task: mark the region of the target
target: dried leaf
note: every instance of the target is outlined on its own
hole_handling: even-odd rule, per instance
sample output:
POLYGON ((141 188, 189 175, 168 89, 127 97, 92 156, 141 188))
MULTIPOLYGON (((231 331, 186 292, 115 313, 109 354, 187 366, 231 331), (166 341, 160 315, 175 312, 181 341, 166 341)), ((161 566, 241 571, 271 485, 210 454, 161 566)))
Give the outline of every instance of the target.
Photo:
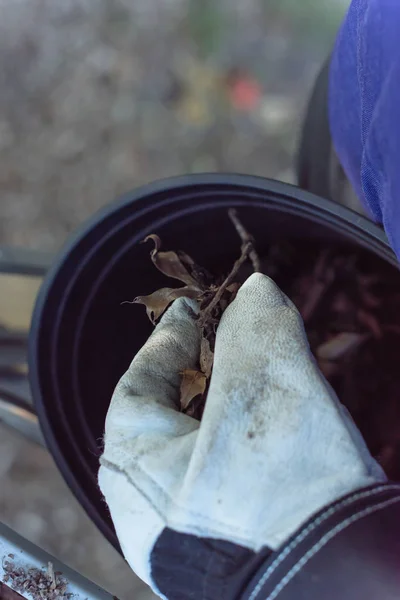
POLYGON ((213 352, 212 352, 210 343, 208 339, 202 336, 201 342, 200 361, 200 366, 201 370, 205 375, 207 379, 210 378, 213 364, 214 356, 213 352))
POLYGON ((233 301, 236 297, 237 293, 239 290, 241 286, 242 285, 238 283, 234 283, 232 284, 226 288, 226 291, 230 293, 230 297, 228 301, 228 305, 233 302, 233 301))
POLYGON ((184 252, 180 250, 177 252, 178 257, 183 264, 186 265, 187 265, 192 268, 196 266, 196 264, 193 259, 189 255, 184 252))
POLYGON ((154 325, 157 321, 172 302, 176 299, 182 297, 186 297, 194 299, 198 298, 200 291, 189 286, 185 286, 180 288, 161 288, 147 296, 139 296, 132 302, 138 304, 143 304, 146 308, 146 312, 150 320, 154 325))
POLYGON ((237 283, 233 283, 228 286, 227 285, 226 291, 230 292, 232 294, 236 295, 241 286, 241 284, 237 283))
POLYGON ((182 251, 177 251, 178 257, 188 271, 190 276, 196 281, 198 286, 205 290, 209 288, 213 285, 214 280, 214 276, 203 267, 199 266, 189 255, 182 251))
POLYGON ((366 336, 358 333, 342 332, 329 340, 318 347, 316 352, 318 359, 323 361, 336 360, 342 357, 344 354, 353 349, 366 339, 366 336))
MULTIPOLYGON (((167 276, 178 280, 189 286, 198 287, 197 281, 191 276, 176 252, 170 251, 160 253, 161 241, 158 235, 153 234, 146 237, 144 241, 153 240, 155 247, 151 252, 151 258, 157 269, 167 276)), ((190 259, 191 263, 193 262, 188 255, 184 255, 186 260, 190 259)))
POLYGON ((200 394, 205 392, 207 380, 206 375, 200 371, 192 369, 185 369, 182 374, 182 380, 180 390, 180 402, 182 410, 186 410, 193 399, 200 394))

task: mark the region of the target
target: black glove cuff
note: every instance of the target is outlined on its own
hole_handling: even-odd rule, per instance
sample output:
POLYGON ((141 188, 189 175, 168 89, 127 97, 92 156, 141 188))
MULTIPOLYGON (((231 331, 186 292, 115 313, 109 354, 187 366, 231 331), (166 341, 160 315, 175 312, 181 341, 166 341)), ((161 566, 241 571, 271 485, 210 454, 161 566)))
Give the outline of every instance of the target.
POLYGON ((275 553, 266 547, 258 553, 226 541, 202 538, 165 529, 155 544, 151 557, 152 578, 159 591, 170 600, 316 600, 352 600, 359 598, 365 600, 399 600, 400 593, 400 484, 382 484, 353 492, 320 511, 307 522, 275 553))
POLYGON ((383 484, 359 490, 337 501, 312 517, 282 548, 267 559, 257 571, 243 593, 239 596, 240 600, 351 600, 392 600, 400 598, 400 484, 383 484))
POLYGON ((181 533, 165 528, 153 548, 151 557, 152 579, 160 592, 170 600, 229 600, 237 598, 243 588, 244 583, 248 582, 254 573, 266 560, 272 551, 264 548, 260 553, 256 553, 246 548, 227 541, 207 538, 199 538, 195 536, 181 533))

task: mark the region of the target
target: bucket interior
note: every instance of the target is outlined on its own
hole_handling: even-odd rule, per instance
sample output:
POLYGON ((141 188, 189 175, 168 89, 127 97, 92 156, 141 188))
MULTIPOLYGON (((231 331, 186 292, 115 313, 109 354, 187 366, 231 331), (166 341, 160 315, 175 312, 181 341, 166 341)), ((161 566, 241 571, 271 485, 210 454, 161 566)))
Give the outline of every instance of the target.
POLYGON ((227 273, 240 253, 240 240, 227 215, 229 206, 235 206, 243 223, 254 236, 259 254, 265 255, 271 245, 278 241, 308 238, 328 244, 334 243, 371 245, 375 252, 392 259, 385 241, 376 227, 371 234, 367 229, 373 224, 355 227, 350 222, 357 217, 345 209, 335 214, 307 200, 300 191, 285 185, 283 194, 246 187, 226 190, 225 186, 215 187, 210 194, 209 186, 195 186, 192 193, 179 188, 167 194, 144 195, 134 201, 125 200, 121 205, 111 206, 106 214, 93 222, 72 242, 50 274, 39 297, 32 333, 31 356, 32 386, 37 408, 48 444, 68 483, 90 515, 112 543, 118 546, 105 504, 102 499, 96 481, 105 417, 115 385, 153 329, 147 317, 143 306, 123 303, 164 286, 178 287, 179 283, 165 277, 155 269, 150 260, 151 242, 144 244, 139 243, 147 234, 156 233, 161 237, 164 249, 184 250, 201 265, 218 275, 227 273))

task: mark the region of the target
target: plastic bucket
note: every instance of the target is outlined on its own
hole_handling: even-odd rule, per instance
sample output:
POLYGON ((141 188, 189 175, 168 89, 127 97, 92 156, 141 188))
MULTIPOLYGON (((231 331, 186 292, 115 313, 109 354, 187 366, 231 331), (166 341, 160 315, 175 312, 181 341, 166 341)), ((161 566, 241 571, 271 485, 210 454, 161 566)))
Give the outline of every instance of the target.
POLYGON ((114 387, 134 355, 153 330, 142 307, 120 303, 151 292, 168 282, 150 263, 148 246, 139 243, 146 235, 154 232, 160 235, 166 248, 183 249, 211 271, 221 274, 228 270, 239 251, 239 240, 227 216, 227 209, 233 206, 238 208, 242 220, 255 237, 260 255, 272 242, 283 239, 307 238, 328 242, 345 242, 365 248, 393 265, 398 264, 381 229, 368 220, 344 207, 286 184, 266 179, 240 175, 202 174, 164 180, 136 190, 104 208, 79 230, 64 248, 45 279, 36 304, 32 323, 30 345, 30 380, 36 407, 48 446, 68 484, 84 508, 112 544, 119 547, 108 512, 97 485, 98 456, 101 452, 105 416, 114 387))

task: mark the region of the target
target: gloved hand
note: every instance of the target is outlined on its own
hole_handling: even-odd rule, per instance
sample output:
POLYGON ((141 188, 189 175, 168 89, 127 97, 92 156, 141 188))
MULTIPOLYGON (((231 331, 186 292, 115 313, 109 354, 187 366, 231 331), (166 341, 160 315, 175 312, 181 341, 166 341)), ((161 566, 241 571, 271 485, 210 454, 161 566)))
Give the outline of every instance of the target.
POLYGON ((354 490, 386 479, 382 470, 371 456, 357 428, 318 368, 309 348, 301 317, 293 304, 268 277, 256 273, 247 280, 223 315, 217 332, 213 373, 203 418, 200 423, 179 411, 180 373, 186 368, 195 368, 199 360, 200 340, 196 319, 197 303, 186 299, 177 299, 166 313, 117 386, 107 416, 105 431, 105 446, 99 474, 99 484, 108 504, 124 555, 135 572, 161 594, 152 578, 152 551, 164 528, 204 538, 220 539, 257 551, 266 546, 275 550, 313 513, 339 497, 354 490))

